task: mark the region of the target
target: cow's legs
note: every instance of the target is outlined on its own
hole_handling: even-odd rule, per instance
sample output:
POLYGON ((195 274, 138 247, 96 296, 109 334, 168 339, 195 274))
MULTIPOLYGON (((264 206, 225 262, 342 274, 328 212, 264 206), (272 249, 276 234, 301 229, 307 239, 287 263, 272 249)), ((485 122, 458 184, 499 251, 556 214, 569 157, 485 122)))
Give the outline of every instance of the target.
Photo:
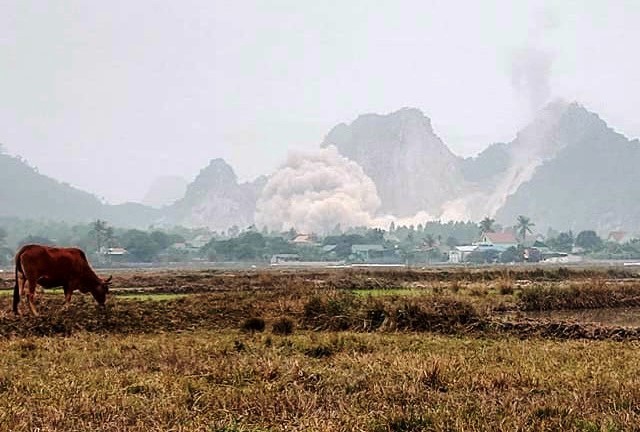
POLYGON ((23 274, 19 274, 19 285, 20 295, 21 297, 25 296, 25 289, 27 282, 26 276, 23 274))
POLYGON ((72 294, 72 290, 66 284, 63 288, 65 298, 65 302, 62 308, 62 310, 67 310, 70 305, 71 298, 72 294))
MULTIPOLYGON (((20 298, 24 298, 26 293, 25 294, 25 289, 27 282, 26 276, 22 273, 18 273, 18 280, 19 292, 20 298)), ((18 311, 19 315, 23 315, 21 308, 18 308, 18 311)))
POLYGON ((38 316, 37 309, 36 311, 34 300, 36 290, 37 282, 32 278, 27 279, 28 285, 28 291, 27 296, 30 310, 34 316, 38 316))

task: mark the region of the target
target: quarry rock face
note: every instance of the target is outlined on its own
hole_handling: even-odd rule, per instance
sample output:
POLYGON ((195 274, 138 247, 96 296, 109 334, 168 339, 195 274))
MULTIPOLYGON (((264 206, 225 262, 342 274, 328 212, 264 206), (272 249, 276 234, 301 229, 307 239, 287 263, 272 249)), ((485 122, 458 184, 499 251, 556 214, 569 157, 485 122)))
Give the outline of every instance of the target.
POLYGON ((578 104, 574 103, 566 106, 548 134, 547 142, 554 147, 553 155, 539 165, 528 180, 506 199, 504 203, 496 212, 496 219, 500 221, 511 221, 520 214, 524 214, 543 227, 578 230, 593 229, 604 232, 617 229, 637 231, 640 220, 640 169, 640 143, 637 139, 632 141, 615 131, 596 115, 578 104))
POLYGON ((359 164, 367 175, 374 181, 382 204, 379 212, 401 217, 414 215, 420 211, 436 210, 445 202, 461 193, 465 183, 461 170, 462 159, 454 155, 433 131, 430 119, 419 110, 414 108, 405 108, 387 115, 370 114, 362 115, 350 124, 340 124, 332 129, 322 143, 323 147, 334 145, 342 155, 359 164))
POLYGON ((463 172, 467 185, 466 190, 457 197, 444 204, 440 214, 443 219, 452 220, 479 220, 486 216, 494 216, 504 205, 507 198, 515 193, 519 188, 533 177, 538 167, 546 161, 553 159, 565 144, 557 135, 557 127, 569 105, 560 100, 545 107, 529 125, 519 132, 514 140, 507 144, 499 143, 490 146, 476 157, 465 159, 463 166, 463 172))
POLYGON ((326 137, 322 146, 335 145, 342 155, 358 163, 375 183, 381 202, 381 212, 401 217, 423 212, 441 220, 478 220, 490 215, 506 226, 514 224, 518 214, 530 217, 540 231, 550 227, 558 229, 636 230, 640 220, 640 146, 638 140, 631 141, 613 130, 600 118, 577 103, 554 101, 546 106, 511 142, 493 144, 476 157, 463 159, 454 155, 432 130, 430 120, 418 110, 406 108, 387 115, 366 114, 359 117, 352 123, 337 125, 326 137))

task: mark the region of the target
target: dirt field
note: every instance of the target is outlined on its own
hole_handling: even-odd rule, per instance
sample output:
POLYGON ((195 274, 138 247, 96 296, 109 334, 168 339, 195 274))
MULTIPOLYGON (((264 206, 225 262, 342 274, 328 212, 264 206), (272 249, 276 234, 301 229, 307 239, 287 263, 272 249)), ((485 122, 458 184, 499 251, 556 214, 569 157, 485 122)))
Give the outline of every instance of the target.
POLYGON ((361 430, 384 431, 437 430, 640 430, 640 399, 637 358, 640 328, 615 319, 624 313, 633 319, 640 304, 640 277, 624 269, 495 269, 387 270, 134 271, 116 272, 106 312, 97 309, 91 297, 75 293, 70 309, 62 310, 63 294, 55 289, 37 294, 40 317, 14 317, 10 311, 12 274, 0 273, 0 325, 0 365, 0 430, 361 430))
POLYGON ((18 321, 10 311, 12 279, 10 274, 1 274, 0 283, 6 290, 0 292, 0 334, 6 337, 61 334, 70 335, 77 331, 123 334, 199 329, 220 330, 237 330, 249 318, 259 318, 269 325, 278 320, 290 320, 297 329, 321 331, 349 330, 365 332, 378 331, 424 331, 449 334, 471 334, 479 336, 512 335, 520 337, 538 337, 631 340, 640 338, 640 328, 610 324, 605 316, 608 310, 614 318, 624 308, 640 307, 640 280, 638 274, 621 269, 588 269, 570 270, 563 268, 548 270, 525 268, 513 270, 493 269, 421 271, 401 270, 338 270, 184 271, 129 271, 116 273, 106 313, 98 313, 90 296, 75 293, 71 308, 62 312, 63 298, 60 290, 41 291, 36 299, 42 316, 31 317, 22 303, 25 316, 18 321), (600 310, 600 320, 567 321, 566 310, 600 310))

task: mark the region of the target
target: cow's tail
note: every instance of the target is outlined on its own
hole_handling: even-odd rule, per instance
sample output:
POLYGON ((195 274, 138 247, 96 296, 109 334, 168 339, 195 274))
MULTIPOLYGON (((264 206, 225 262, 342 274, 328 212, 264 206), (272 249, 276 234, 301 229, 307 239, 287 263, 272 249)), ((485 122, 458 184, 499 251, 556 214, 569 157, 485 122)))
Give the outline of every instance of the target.
POLYGON ((15 282, 13 294, 13 310, 14 314, 18 315, 18 305, 20 301, 19 281, 18 276, 19 278, 19 273, 22 273, 21 262, 20 257, 21 259, 21 254, 22 250, 15 256, 15 282))

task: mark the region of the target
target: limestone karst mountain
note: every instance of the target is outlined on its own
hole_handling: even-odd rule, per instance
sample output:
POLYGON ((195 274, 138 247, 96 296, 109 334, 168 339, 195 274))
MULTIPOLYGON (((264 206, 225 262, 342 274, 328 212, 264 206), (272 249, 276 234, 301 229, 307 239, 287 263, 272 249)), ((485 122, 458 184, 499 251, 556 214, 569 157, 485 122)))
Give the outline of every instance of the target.
POLYGON ((260 178, 250 183, 239 183, 236 175, 231 167, 222 159, 212 159, 208 166, 202 169, 194 181, 188 186, 184 197, 165 209, 165 214, 161 222, 165 224, 183 225, 189 227, 206 227, 216 230, 223 230, 235 225, 241 228, 245 228, 253 224, 256 204, 261 187, 265 180, 260 178))
MULTIPOLYGON (((22 159, 0 153, 0 217, 15 217, 25 219, 64 221, 71 223, 84 223, 99 219, 104 219, 114 226, 125 227, 147 228, 151 225, 159 226, 182 225, 193 227, 209 227, 213 229, 225 229, 234 225, 245 227, 253 223, 256 202, 260 191, 265 182, 265 178, 258 178, 255 182, 239 184, 232 168, 221 159, 212 160, 208 167, 203 169, 195 180, 175 203, 158 209, 138 203, 129 203, 118 205, 111 205, 101 202, 96 196, 41 174, 22 159)), ((159 193, 174 192, 160 190, 159 193)))
POLYGON ((597 114, 590 112, 579 104, 573 103, 566 106, 547 135, 546 142, 554 148, 553 155, 538 166, 532 176, 507 198, 495 214, 498 221, 512 221, 520 214, 529 215, 539 226, 578 230, 589 228, 603 232, 619 229, 636 231, 640 223, 640 152, 640 140, 630 140, 607 125, 597 114))
POLYGON ((493 217, 504 205, 505 201, 534 176, 538 167, 555 157, 565 144, 557 135, 557 130, 566 110, 573 106, 561 101, 555 101, 544 108, 533 121, 517 134, 515 139, 508 144, 500 143, 491 145, 476 157, 465 159, 463 166, 464 177, 467 182, 465 190, 461 195, 452 199, 443 205, 440 215, 443 219, 464 220, 478 220, 488 215, 493 217))
MULTIPOLYGON (((563 230, 597 229, 602 232, 615 229, 636 231, 640 221, 640 168, 640 141, 628 139, 608 126, 602 119, 579 104, 556 101, 544 108, 535 119, 509 142, 490 145, 476 157, 466 159, 455 155, 435 133, 428 118, 418 109, 406 108, 387 115, 369 114, 360 116, 350 124, 339 124, 326 135, 321 147, 335 146, 340 154, 361 166, 364 175, 373 181, 380 205, 367 207, 371 222, 382 216, 410 217, 418 213, 445 220, 479 220, 488 215, 505 225, 513 224, 518 215, 527 215, 540 231, 550 227, 563 230)), ((106 205, 93 195, 42 175, 18 158, 0 153, 0 217, 41 218, 72 221, 88 221, 102 218, 117 226, 180 225, 224 230, 234 225, 245 228, 255 223, 256 204, 267 181, 266 176, 247 183, 240 183, 232 168, 222 159, 213 159, 186 189, 184 196, 171 205, 156 209, 138 204, 106 205)), ((335 197, 327 197, 325 189, 322 196, 329 205, 317 206, 334 219, 340 199, 346 199, 340 186, 327 189, 337 191, 335 197)), ((326 177, 309 173, 305 178, 313 183, 326 177)), ((324 172, 332 169, 323 164, 324 172)), ((310 189, 306 198, 314 196, 310 189)), ((361 195, 350 192, 349 197, 361 195)), ((296 195, 307 193, 301 189, 296 195)))
POLYGON ((382 204, 379 211, 401 217, 412 215, 420 211, 438 209, 444 202, 461 193, 465 187, 461 168, 462 159, 453 154, 434 132, 430 120, 420 110, 413 108, 405 108, 387 115, 370 114, 362 115, 350 124, 339 124, 330 131, 322 143, 323 148, 334 144, 342 155, 359 164, 376 185, 382 204))
POLYGON ((493 144, 474 158, 463 159, 453 154, 432 129, 430 120, 417 109, 406 108, 387 115, 368 114, 360 116, 351 125, 341 124, 331 130, 322 145, 335 144, 341 154, 358 163, 375 183, 382 203, 380 211, 397 216, 407 216, 421 211, 444 220, 478 220, 487 215, 494 216, 503 224, 511 224, 520 213, 532 217, 540 230, 550 226, 559 229, 636 229, 640 221, 640 194, 635 187, 639 180, 640 146, 638 140, 631 141, 611 128, 600 118, 577 103, 568 103, 559 100, 548 104, 511 142, 493 144))

